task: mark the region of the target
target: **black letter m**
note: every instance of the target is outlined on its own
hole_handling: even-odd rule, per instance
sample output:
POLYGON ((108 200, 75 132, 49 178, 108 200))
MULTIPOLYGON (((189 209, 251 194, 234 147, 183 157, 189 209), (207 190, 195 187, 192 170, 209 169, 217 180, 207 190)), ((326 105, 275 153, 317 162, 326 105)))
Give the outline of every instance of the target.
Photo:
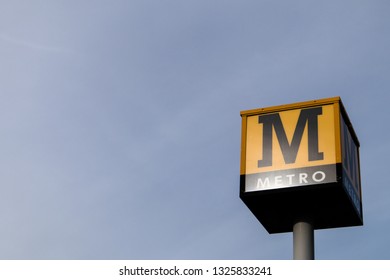
POLYGON ((258 168, 263 167, 272 166, 272 153, 273 149, 272 145, 273 141, 272 137, 274 128, 286 165, 287 164, 295 163, 297 155, 307 122, 308 132, 308 161, 323 160, 323 153, 318 151, 318 115, 322 115, 322 107, 317 107, 315 108, 310 108, 301 110, 291 143, 288 141, 279 113, 277 113, 259 116, 258 122, 263 124, 263 159, 258 161, 258 168))

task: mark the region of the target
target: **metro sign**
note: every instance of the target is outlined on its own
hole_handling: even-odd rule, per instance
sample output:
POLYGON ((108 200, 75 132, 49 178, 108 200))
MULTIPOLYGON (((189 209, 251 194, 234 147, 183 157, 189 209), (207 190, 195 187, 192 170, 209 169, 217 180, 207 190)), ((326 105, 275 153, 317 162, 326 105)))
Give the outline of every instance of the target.
POLYGON ((277 232, 291 231, 294 221, 304 216, 313 220, 315 228, 324 228, 357 225, 362 225, 362 213, 359 160, 359 143, 339 97, 245 111, 241 112, 242 120, 242 135, 240 185, 240 197, 270 233, 277 232))

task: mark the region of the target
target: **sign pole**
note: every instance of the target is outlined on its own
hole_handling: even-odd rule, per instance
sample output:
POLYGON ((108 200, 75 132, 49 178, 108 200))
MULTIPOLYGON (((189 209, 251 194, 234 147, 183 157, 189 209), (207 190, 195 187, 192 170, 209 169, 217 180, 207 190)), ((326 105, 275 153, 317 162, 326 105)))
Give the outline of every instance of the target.
POLYGON ((293 225, 293 260, 314 260, 314 232, 313 225, 306 221, 299 221, 293 225))

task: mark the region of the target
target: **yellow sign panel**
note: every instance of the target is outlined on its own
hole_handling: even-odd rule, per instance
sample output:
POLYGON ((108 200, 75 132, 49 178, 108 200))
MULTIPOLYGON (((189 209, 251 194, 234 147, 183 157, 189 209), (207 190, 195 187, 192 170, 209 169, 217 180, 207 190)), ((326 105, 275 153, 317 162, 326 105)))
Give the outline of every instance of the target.
POLYGON ((316 109, 317 112, 321 111, 321 115, 316 115, 317 119, 306 119, 302 120, 302 109, 287 110, 282 112, 266 115, 248 116, 247 121, 246 160, 246 165, 245 174, 255 173, 276 170, 314 166, 322 164, 336 164, 336 139, 335 132, 334 111, 333 104, 320 107, 316 107, 308 110, 316 109), (315 132, 310 131, 310 121, 314 122, 318 128, 315 132), (267 117, 270 121, 261 123, 261 117, 267 117), (309 137, 312 133, 315 139, 310 140, 309 137), (272 130, 271 134, 264 130, 272 130), (310 159, 310 151, 313 155, 310 159), (297 124, 302 124, 301 128, 297 124))
POLYGON ((336 163, 341 163, 340 140, 340 128, 339 97, 314 101, 240 112, 243 118, 242 136, 241 175, 251 175, 246 182, 246 190, 250 191, 315 183, 324 183, 330 180, 336 180, 336 163), (325 169, 315 169, 322 165, 325 169))

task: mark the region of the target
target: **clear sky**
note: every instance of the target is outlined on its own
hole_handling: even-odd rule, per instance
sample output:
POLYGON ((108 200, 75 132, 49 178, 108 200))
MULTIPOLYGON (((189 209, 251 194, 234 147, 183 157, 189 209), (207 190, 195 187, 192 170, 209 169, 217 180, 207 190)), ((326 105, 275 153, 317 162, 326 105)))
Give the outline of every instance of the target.
POLYGON ((233 0, 114 0, 55 0, 2 0, 0 6, 0 259, 292 259, 292 234, 268 234, 239 198, 241 110, 336 96, 341 97, 361 143, 360 152, 365 226, 315 231, 316 259, 390 259, 390 188, 387 183, 390 134, 389 130, 390 80, 390 2, 386 0, 309 1, 233 0))

